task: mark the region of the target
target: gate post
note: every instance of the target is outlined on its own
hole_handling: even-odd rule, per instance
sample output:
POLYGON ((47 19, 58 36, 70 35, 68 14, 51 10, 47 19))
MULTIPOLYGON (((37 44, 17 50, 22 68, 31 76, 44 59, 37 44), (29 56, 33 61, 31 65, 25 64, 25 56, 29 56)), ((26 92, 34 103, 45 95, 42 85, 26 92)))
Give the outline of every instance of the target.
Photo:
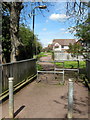
POLYGON ((13 79, 15 78, 11 77, 9 79, 8 77, 9 83, 9 118, 14 118, 14 102, 13 89, 13 79))
POLYGON ((71 79, 69 79, 68 88, 68 113, 67 117, 70 119, 74 118, 73 117, 73 98, 74 94, 73 96, 74 87, 73 80, 71 79))

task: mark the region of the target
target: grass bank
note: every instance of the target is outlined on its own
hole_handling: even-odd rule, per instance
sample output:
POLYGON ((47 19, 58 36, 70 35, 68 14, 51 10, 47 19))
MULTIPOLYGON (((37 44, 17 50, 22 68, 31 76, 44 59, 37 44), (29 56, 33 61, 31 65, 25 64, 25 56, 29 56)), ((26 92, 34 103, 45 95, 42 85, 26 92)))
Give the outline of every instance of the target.
MULTIPOLYGON (((65 61, 64 64, 64 68, 78 68, 78 62, 76 61, 65 61)), ((86 62, 84 61, 79 61, 79 68, 85 68, 86 66, 86 62)), ((56 63, 57 66, 63 68, 63 63, 56 63)))

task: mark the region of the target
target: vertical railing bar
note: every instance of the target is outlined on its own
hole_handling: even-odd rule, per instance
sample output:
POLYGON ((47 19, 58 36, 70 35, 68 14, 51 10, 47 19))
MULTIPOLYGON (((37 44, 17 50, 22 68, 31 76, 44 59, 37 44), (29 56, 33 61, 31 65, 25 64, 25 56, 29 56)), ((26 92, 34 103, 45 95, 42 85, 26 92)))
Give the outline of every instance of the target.
POLYGON ((14 118, 14 102, 13 89, 13 79, 15 78, 11 77, 9 79, 8 77, 9 83, 9 118, 14 118))
POLYGON ((74 88, 73 80, 71 79, 69 79, 68 88, 68 113, 67 117, 70 119, 74 118, 73 117, 73 100, 74 92, 73 94, 74 88))

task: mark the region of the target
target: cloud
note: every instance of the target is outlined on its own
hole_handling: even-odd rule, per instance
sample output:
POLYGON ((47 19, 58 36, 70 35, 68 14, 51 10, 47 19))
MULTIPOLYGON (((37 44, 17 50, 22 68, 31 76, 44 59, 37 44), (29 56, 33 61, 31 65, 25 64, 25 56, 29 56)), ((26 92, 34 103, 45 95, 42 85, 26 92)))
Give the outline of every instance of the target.
POLYGON ((69 16, 67 16, 64 14, 57 14, 53 13, 55 14, 51 14, 49 18, 50 19, 56 21, 56 20, 63 21, 69 18, 69 16))
POLYGON ((46 31, 47 29, 48 28, 43 28, 43 31, 46 31))
POLYGON ((65 28, 61 28, 60 31, 65 31, 66 29, 65 28))
POLYGON ((68 34, 66 33, 70 33, 67 31, 65 32, 64 33, 68 34))

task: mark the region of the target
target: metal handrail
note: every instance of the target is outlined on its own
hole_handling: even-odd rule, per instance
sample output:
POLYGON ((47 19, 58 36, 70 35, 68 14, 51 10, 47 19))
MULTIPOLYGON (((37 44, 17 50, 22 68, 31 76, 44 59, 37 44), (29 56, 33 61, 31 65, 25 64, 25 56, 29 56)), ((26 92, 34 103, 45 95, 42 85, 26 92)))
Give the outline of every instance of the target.
POLYGON ((20 83, 23 83, 21 82, 25 80, 29 77, 31 77, 37 74, 36 65, 36 59, 28 59, 26 60, 18 61, 9 63, 3 64, 0 65, 0 82, 2 85, 2 92, 6 92, 4 91, 8 90, 8 78, 10 77, 14 77, 14 86, 15 86, 20 83))

